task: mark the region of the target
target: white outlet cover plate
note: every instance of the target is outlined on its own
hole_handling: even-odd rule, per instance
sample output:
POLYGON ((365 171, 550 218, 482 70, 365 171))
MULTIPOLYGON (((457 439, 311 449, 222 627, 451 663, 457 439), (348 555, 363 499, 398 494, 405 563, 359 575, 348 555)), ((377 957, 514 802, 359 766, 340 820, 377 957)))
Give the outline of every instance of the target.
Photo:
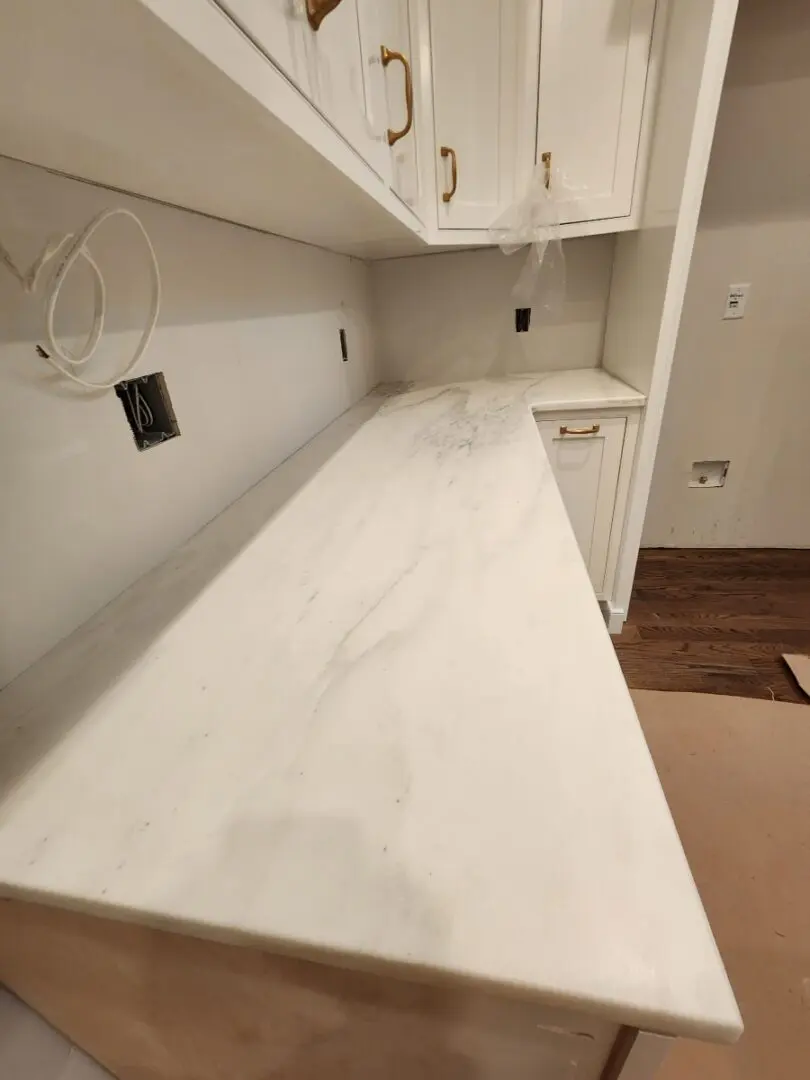
POLYGON ((744 317, 746 307, 749 293, 751 287, 751 283, 729 284, 723 317, 724 320, 735 319, 740 319, 744 317))

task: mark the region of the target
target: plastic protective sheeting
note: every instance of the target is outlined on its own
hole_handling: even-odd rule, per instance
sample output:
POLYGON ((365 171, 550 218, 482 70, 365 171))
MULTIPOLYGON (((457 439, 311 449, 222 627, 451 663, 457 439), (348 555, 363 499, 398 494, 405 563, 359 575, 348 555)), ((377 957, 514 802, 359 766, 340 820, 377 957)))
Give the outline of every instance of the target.
POLYGON ((523 197, 511 205, 491 227, 488 233, 505 254, 509 255, 528 247, 521 270, 512 291, 516 308, 529 308, 554 315, 562 311, 566 288, 565 258, 560 235, 560 217, 557 195, 564 195, 567 201, 571 193, 564 176, 557 170, 551 170, 543 165, 536 169, 523 197))

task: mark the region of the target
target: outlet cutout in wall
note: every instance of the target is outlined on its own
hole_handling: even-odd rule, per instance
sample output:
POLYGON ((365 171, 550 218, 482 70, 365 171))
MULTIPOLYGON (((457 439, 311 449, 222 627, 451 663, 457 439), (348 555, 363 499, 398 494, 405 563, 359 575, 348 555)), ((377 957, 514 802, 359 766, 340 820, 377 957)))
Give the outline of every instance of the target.
POLYGON ((142 451, 180 435, 179 429, 163 373, 158 372, 123 381, 115 385, 115 392, 121 402, 137 447, 142 451))
POLYGON ((730 461, 714 460, 716 461, 697 461, 692 464, 691 476, 688 487, 716 488, 724 486, 729 467, 730 461))
POLYGON ((526 332, 530 329, 531 308, 515 308, 515 329, 517 333, 526 332))

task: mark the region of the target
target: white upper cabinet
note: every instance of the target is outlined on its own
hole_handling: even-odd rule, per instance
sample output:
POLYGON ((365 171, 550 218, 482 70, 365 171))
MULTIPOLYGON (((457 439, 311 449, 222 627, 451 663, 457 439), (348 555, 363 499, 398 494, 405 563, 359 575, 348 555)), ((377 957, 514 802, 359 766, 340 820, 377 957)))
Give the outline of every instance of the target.
POLYGON ((487 229, 527 182, 534 159, 539 20, 537 0, 464 0, 463 5, 449 0, 429 0, 429 21, 438 229, 487 229))
POLYGON ((561 212, 563 237, 637 227, 648 120, 651 133, 655 79, 649 77, 654 15, 663 23, 668 0, 611 0, 76 0, 61 6, 48 0, 3 0, 4 18, 11 30, 0 38, 0 129, 4 153, 60 171, 285 235, 364 255, 415 253, 428 247, 491 244, 490 229, 510 206, 523 199, 537 162, 551 154, 550 180, 561 212), (79 84, 69 73, 83 70, 79 84))
POLYGON ((436 184, 424 173, 433 193, 439 242, 472 241, 474 236, 459 236, 459 230, 485 232, 507 206, 524 196, 533 167, 550 162, 548 174, 567 235, 576 235, 576 224, 601 221, 628 228, 632 211, 656 0, 495 0, 466 0, 462 6, 449 0, 412 0, 418 10, 421 42, 430 54, 429 91, 423 93, 421 105, 433 114, 436 184))
POLYGON ((558 195, 562 223, 628 216, 631 211, 656 0, 543 0, 537 131, 537 159, 551 152, 552 182, 563 186, 558 195))
POLYGON ((383 110, 387 118, 386 143, 389 148, 392 190, 413 210, 418 211, 420 200, 420 183, 417 163, 416 118, 414 114, 413 51, 409 20, 409 8, 407 0, 361 0, 361 22, 364 7, 372 4, 375 11, 381 49, 385 50, 380 82, 383 110))
POLYGON ((218 4, 273 61, 306 96, 311 98, 312 92, 307 54, 308 38, 308 27, 304 0, 294 3, 289 0, 217 0, 218 4))
POLYGON ((319 20, 317 14, 311 21, 307 7, 317 10, 321 5, 303 0, 220 0, 220 5, 259 47, 318 109, 387 183, 391 177, 390 156, 385 136, 386 119, 379 108, 374 112, 373 79, 374 66, 381 70, 379 32, 376 25, 374 0, 342 0, 319 20), (358 4, 362 10, 364 30, 362 40, 358 4))
POLYGON ((310 33, 308 39, 313 102, 386 182, 390 178, 389 155, 384 139, 385 117, 371 115, 366 94, 367 74, 372 63, 376 63, 379 57, 379 45, 367 36, 361 44, 358 10, 358 2, 370 8, 373 0, 341 0, 340 4, 324 18, 318 30, 310 33))

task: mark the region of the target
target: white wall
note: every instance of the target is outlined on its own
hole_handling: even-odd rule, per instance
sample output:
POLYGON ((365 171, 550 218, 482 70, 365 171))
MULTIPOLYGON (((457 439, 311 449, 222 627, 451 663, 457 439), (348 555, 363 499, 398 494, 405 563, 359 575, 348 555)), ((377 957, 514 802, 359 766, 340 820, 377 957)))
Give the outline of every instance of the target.
MULTIPOLYGON (((4 684, 151 567, 360 397, 376 382, 369 316, 368 268, 357 261, 102 190, 0 158, 0 236, 17 261, 27 267, 50 235, 76 230, 106 205, 129 205, 143 219, 157 251, 163 278, 163 304, 159 325, 141 371, 164 371, 182 436, 139 454, 115 394, 93 395, 64 386, 33 350, 42 328, 41 299, 26 297, 0 264, 0 488, 3 510, 0 550, 0 684, 4 684), (338 327, 347 328, 351 361, 341 362, 338 327)), ((100 370, 119 364, 142 327, 147 294, 146 262, 135 230, 115 221, 92 239, 91 248, 107 277, 110 305, 100 370)), ((56 325, 68 334, 88 328, 88 283, 81 270, 65 290, 56 325)))
POLYGON ((647 394, 624 525, 612 607, 616 622, 629 605, 670 379, 714 133, 737 10, 738 0, 680 0, 668 6, 668 26, 663 45, 649 168, 639 230, 622 234, 617 240, 603 360, 605 368, 647 394))
POLYGON ((510 294, 526 257, 523 251, 507 256, 496 249, 444 253, 381 261, 370 267, 381 377, 389 381, 413 380, 441 382, 515 372, 591 367, 600 365, 615 240, 611 235, 564 241, 566 261, 566 296, 562 309, 549 313, 533 307, 530 332, 516 335, 514 327, 515 298, 510 294))
POLYGON ((741 0, 715 139, 643 537, 646 545, 701 546, 810 546, 810 157, 806 118, 810 113, 810 7, 805 0, 741 0), (686 485, 693 460, 730 459, 728 481, 723 489, 691 489, 686 485), (753 282, 745 320, 724 322, 721 318, 728 284, 753 282))
POLYGON ((61 1035, 36 1013, 0 986, 0 1079, 5 1080, 113 1080, 110 1074, 61 1035))

